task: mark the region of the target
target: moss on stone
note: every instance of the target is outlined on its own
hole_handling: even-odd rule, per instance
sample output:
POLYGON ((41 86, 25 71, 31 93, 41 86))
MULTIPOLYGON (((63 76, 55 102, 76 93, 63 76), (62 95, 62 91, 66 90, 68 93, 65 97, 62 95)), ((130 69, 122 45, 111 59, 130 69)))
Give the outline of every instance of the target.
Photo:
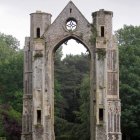
POLYGON ((96 51, 96 52, 98 55, 98 60, 103 60, 106 56, 106 52, 105 48, 98 48, 96 51))
POLYGON ((92 25, 90 26, 92 26, 91 30, 92 34, 90 38, 90 40, 89 40, 92 45, 96 43, 97 31, 96 27, 92 25))
POLYGON ((42 52, 38 51, 40 52, 36 52, 34 56, 35 59, 40 57, 44 57, 43 56, 42 52))

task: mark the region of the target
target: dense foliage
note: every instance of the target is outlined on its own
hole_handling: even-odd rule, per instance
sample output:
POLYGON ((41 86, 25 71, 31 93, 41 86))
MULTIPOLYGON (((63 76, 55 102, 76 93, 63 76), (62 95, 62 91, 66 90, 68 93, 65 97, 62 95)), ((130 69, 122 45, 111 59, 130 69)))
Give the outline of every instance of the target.
POLYGON ((0 137, 7 137, 7 140, 16 140, 20 139, 21 127, 21 122, 22 102, 22 98, 23 92, 22 94, 23 84, 23 55, 22 51, 18 49, 19 45, 19 42, 13 37, 9 35, 0 34, 0 81, 0 137))
POLYGON ((57 109, 57 113, 59 109, 59 114, 60 115, 56 116, 55 122, 56 126, 55 127, 56 139, 74 139, 79 139, 84 140, 89 139, 89 134, 85 135, 86 134, 82 132, 84 132, 88 133, 90 131, 86 131, 89 129, 89 122, 85 121, 86 116, 88 119, 89 115, 89 109, 87 101, 85 104, 84 100, 89 97, 89 87, 87 88, 83 88, 90 85, 86 83, 90 81, 85 80, 85 78, 87 79, 89 75, 88 76, 89 70, 89 55, 87 54, 75 55, 67 55, 62 61, 61 47, 57 50, 56 54, 55 65, 55 79, 57 82, 57 84, 55 84, 56 88, 55 96, 59 97, 58 96, 58 92, 60 97, 56 99, 55 109, 57 109), (85 99, 83 98, 86 97, 85 99))
POLYGON ((138 140, 140 139, 140 92, 140 26, 126 26, 125 24, 124 28, 117 31, 116 34, 118 38, 119 49, 120 55, 119 53, 120 65, 120 93, 122 105, 122 127, 123 139, 138 140))
MULTIPOLYGON (((62 51, 61 46, 57 51, 55 57, 55 131, 57 140, 89 140, 89 59, 89 55, 85 54, 77 55, 67 55, 66 58, 62 59, 62 51)), ((140 92, 139 94, 140 88, 140 26, 125 26, 116 32, 116 35, 118 39, 119 50, 120 54, 119 56, 120 64, 120 92, 122 107, 122 126, 123 140, 139 140, 140 138, 140 92)), ((23 88, 23 54, 22 50, 18 49, 20 43, 13 37, 8 35, 0 34, 0 100, 0 137, 5 137, 9 140, 19 140, 21 131, 21 120, 23 88)))

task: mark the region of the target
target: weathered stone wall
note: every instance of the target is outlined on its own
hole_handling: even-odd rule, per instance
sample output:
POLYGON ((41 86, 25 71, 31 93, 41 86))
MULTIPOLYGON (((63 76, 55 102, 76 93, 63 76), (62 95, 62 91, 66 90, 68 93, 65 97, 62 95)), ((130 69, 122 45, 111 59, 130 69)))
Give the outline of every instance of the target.
POLYGON ((118 75, 119 71, 118 60, 118 53, 117 49, 112 33, 112 12, 103 10, 97 11, 92 14, 93 19, 93 23, 91 25, 71 1, 70 1, 64 9, 51 25, 51 15, 49 14, 38 11, 31 14, 31 31, 30 38, 26 38, 25 48, 24 50, 25 54, 24 71, 24 88, 23 109, 22 132, 22 140, 55 140, 54 129, 54 60, 53 60, 56 49, 63 43, 71 38, 76 40, 83 44, 87 48, 89 52, 91 57, 90 78, 90 133, 91 135, 90 140, 121 140, 120 121, 120 112, 119 89, 119 79, 118 75), (74 21, 76 25, 74 30, 69 30, 66 25, 68 21, 74 21))
POLYGON ((24 57, 24 87, 23 104, 23 108, 22 125, 22 138, 20 139, 25 140, 31 140, 32 138, 32 50, 30 46, 30 38, 26 38, 25 40, 24 57))

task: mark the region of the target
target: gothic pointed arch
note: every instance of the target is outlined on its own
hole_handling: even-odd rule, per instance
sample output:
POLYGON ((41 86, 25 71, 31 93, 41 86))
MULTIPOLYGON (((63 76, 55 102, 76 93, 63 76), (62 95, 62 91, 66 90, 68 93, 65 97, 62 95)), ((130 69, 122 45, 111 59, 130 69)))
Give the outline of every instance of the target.
POLYGON ((117 42, 112 34, 112 21, 113 13, 110 11, 106 11, 102 9, 91 14, 93 20, 91 24, 88 21, 74 4, 71 0, 54 21, 52 24, 51 19, 52 14, 39 11, 30 14, 31 22, 30 37, 26 37, 25 41, 24 56, 24 89, 23 104, 22 127, 22 133, 21 140, 55 140, 54 123, 54 95, 53 54, 59 45, 63 42, 71 38, 75 39, 81 43, 87 48, 90 53, 91 58, 90 71, 90 140, 121 140, 121 130, 120 126, 121 106, 119 98, 119 74, 118 51, 116 43, 117 42), (37 36, 37 28, 41 29, 40 30, 37 36))

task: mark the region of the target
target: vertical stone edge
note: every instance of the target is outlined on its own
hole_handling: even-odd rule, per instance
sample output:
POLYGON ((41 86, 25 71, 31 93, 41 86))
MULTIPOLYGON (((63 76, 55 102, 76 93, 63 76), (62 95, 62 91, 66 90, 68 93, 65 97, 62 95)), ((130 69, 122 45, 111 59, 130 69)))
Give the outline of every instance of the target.
POLYGON ((24 80, 23 79, 24 87, 23 102, 23 106, 22 121, 22 129, 21 140, 32 140, 32 50, 30 44, 30 37, 26 37, 25 39, 24 56, 24 76, 23 74, 24 80))

